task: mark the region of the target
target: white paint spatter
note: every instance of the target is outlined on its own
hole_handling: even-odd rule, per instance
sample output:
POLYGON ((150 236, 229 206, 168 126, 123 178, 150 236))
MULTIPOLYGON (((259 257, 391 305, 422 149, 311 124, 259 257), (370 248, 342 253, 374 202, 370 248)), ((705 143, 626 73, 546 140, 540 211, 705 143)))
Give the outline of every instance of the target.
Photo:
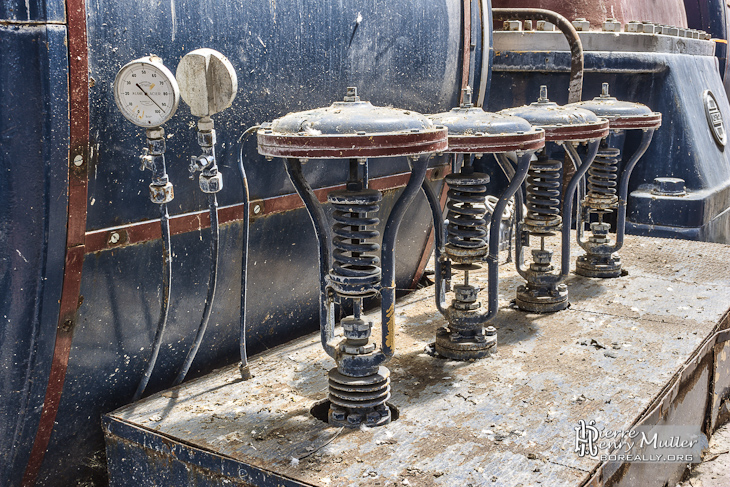
POLYGON ((21 253, 19 249, 16 249, 16 251, 20 257, 24 260, 25 263, 28 263, 28 261, 21 253))
POLYGON ((172 25, 172 41, 175 41, 177 27, 176 22, 176 13, 175 0, 170 0, 171 15, 172 25))
POLYGON ((31 13, 30 4, 30 0, 25 0, 25 5, 26 9, 27 19, 29 22, 31 19, 31 13))

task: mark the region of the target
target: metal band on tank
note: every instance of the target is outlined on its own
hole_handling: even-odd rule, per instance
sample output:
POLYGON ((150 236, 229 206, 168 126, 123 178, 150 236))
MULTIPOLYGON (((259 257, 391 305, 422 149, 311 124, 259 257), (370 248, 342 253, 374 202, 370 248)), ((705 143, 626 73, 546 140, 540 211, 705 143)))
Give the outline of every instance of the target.
POLYGON ((79 302, 82 269, 85 252, 85 238, 87 211, 88 166, 89 144, 89 93, 87 33, 85 0, 66 0, 67 30, 69 56, 69 108, 70 128, 68 209, 66 255, 58 325, 51 368, 39 425, 21 485, 29 487, 35 485, 53 430, 63 390, 79 302))

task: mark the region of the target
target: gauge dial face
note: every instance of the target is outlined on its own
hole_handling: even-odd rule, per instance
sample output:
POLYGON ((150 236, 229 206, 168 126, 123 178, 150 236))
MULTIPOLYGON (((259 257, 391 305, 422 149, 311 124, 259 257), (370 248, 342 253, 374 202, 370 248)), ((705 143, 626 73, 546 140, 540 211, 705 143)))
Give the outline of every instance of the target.
POLYGON ((179 89, 173 74, 160 62, 154 61, 159 58, 148 57, 133 61, 124 66, 118 73, 114 83, 115 100, 120 111, 131 122, 142 127, 156 127, 162 125, 172 117, 178 107, 179 97, 179 89))

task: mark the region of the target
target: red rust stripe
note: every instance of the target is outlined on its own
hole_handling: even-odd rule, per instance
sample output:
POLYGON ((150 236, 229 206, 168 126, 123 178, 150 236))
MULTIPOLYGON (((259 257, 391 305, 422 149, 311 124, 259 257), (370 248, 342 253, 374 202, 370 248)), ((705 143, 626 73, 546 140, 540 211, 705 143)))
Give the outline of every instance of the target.
POLYGON ((89 125, 88 59, 85 0, 67 0, 66 5, 69 70, 69 104, 70 138, 68 163, 69 173, 67 235, 66 255, 58 324, 52 363, 39 425, 22 481, 22 487, 33 486, 40 470, 53 430, 62 394, 69 358, 73 332, 79 301, 82 267, 85 253, 86 207, 87 202, 89 125), (81 161, 79 166, 73 161, 81 161))
MULTIPOLYGON (((157 240, 162 238, 158 219, 86 232, 86 253, 92 253, 157 240), (116 234, 116 243, 112 243, 112 234, 116 234)), ((296 193, 251 201, 249 208, 251 217, 255 218, 296 209, 303 208, 303 203, 296 193)), ((170 228, 172 236, 209 228, 210 222, 208 210, 178 215, 170 217, 170 228)), ((369 188, 385 191, 404 187, 408 181, 411 173, 402 173, 384 177, 370 179, 369 188)), ((220 207, 219 212, 219 221, 221 225, 241 221, 243 217, 243 209, 242 204, 220 207)), ((332 191, 344 189, 345 185, 338 185, 314 190, 315 194, 321 203, 326 202, 327 196, 332 191)), ((441 179, 447 174, 448 165, 429 169, 427 176, 432 180, 441 179)))

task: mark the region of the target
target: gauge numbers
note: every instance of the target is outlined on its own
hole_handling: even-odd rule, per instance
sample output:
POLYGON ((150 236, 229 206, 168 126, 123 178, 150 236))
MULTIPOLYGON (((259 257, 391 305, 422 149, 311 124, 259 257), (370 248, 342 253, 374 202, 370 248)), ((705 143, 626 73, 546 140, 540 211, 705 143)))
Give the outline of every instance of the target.
POLYGON ((122 67, 116 77, 114 84, 115 100, 119 109, 126 119, 135 124, 142 127, 154 127, 161 126, 173 116, 178 106, 179 98, 179 89, 173 74, 162 64, 161 59, 155 56, 150 56, 135 60, 122 67))

